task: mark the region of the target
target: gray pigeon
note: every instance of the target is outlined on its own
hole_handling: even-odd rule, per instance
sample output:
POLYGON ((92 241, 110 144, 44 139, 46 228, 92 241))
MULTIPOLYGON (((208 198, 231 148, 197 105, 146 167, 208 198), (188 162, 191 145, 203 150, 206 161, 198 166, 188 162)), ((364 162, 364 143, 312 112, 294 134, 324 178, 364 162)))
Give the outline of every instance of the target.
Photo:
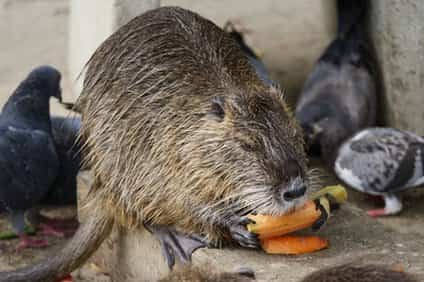
POLYGON ((61 76, 57 70, 49 66, 42 66, 32 70, 25 80, 21 82, 3 107, 0 117, 0 209, 9 213, 13 229, 21 238, 18 248, 46 246, 46 242, 42 240, 35 240, 26 236, 24 231, 25 219, 25 213, 28 212, 30 221, 34 209, 39 205, 49 191, 57 176, 59 168, 59 160, 52 136, 49 108, 49 97, 55 97, 61 100, 60 80, 61 76))
POLYGON ((367 212, 371 216, 377 216, 394 214, 399 213, 402 209, 402 204, 395 193, 411 187, 416 187, 424 184, 424 138, 409 132, 399 130, 390 128, 371 128, 359 132, 341 146, 334 166, 337 176, 344 182, 353 188, 362 192, 374 195, 382 195, 385 201, 385 208, 367 212))
POLYGON ((78 141, 78 134, 81 127, 81 119, 78 117, 68 117, 52 116, 51 119, 53 140, 59 158, 60 166, 57 177, 50 192, 43 201, 43 206, 55 206, 76 205, 77 201, 77 175, 82 167, 81 147, 78 141))
POLYGON ((368 7, 368 0, 353 1, 349 0, 338 0, 338 32, 336 37, 323 53, 307 78, 298 102, 295 113, 304 131, 305 139, 309 153, 321 155, 331 166, 338 148, 344 140, 360 130, 375 125, 376 113, 377 66, 369 40, 366 35, 364 24, 368 7))

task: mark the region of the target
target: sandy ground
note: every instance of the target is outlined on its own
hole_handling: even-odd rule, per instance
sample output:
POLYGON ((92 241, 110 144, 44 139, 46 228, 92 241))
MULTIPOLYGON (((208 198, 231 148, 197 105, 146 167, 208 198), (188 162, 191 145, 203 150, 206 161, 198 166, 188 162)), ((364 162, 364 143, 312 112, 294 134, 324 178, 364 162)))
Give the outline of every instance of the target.
MULTIPOLYGON (((72 97, 69 92, 70 82, 68 78, 66 66, 67 26, 69 11, 67 0, 0 0, 0 106, 4 103, 19 81, 23 79, 30 69, 41 64, 51 64, 61 70, 63 74, 63 89, 65 99, 72 97)), ((405 212, 400 216, 377 220, 382 224, 389 227, 395 232, 408 235, 408 238, 416 238, 421 241, 424 234, 424 213, 423 196, 413 192, 407 194, 405 200, 405 212)), ((25 250, 19 254, 13 250, 18 240, 0 241, 0 270, 10 269, 30 263, 46 256, 51 252, 62 247, 66 239, 49 238, 51 246, 42 250, 25 250)), ((86 264, 81 270, 76 272, 75 281, 108 281, 107 275, 100 274, 93 264, 86 264)), ((350 191, 352 201, 361 208, 366 209, 377 205, 363 195, 350 191)), ((67 111, 63 110, 56 102, 52 100, 52 113, 66 115, 67 111)), ((0 231, 10 228, 4 217, 0 217, 0 231)), ((68 214, 74 211, 68 209, 68 214)))

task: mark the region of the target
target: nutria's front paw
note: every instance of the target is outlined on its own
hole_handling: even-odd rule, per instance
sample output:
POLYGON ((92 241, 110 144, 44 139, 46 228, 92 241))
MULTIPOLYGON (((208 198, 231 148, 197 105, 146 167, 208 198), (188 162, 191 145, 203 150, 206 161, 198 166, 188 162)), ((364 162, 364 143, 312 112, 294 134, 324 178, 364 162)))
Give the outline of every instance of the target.
POLYGON ((260 242, 257 234, 252 233, 247 230, 246 225, 250 223, 254 223, 253 221, 246 217, 241 217, 232 225, 229 228, 230 233, 232 237, 236 242, 243 247, 250 248, 256 248, 254 249, 260 248, 260 242))

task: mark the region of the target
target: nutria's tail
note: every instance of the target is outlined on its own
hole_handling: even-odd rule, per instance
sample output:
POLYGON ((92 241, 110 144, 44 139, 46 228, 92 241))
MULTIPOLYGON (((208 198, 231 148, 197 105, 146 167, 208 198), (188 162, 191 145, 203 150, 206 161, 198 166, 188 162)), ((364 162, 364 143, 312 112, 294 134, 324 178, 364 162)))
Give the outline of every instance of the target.
POLYGON ((90 215, 86 222, 81 226, 73 237, 59 253, 37 264, 8 272, 0 272, 0 282, 53 282, 67 275, 75 269, 83 264, 100 245, 109 234, 113 226, 113 220, 100 211, 97 211, 90 215))

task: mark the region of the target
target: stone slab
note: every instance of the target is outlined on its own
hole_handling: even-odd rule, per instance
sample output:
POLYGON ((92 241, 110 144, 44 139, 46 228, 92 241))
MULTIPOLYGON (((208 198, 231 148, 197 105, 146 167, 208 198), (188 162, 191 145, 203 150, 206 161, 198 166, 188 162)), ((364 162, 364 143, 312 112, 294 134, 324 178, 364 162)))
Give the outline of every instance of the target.
MULTIPOLYGON (((313 254, 296 256, 268 255, 260 251, 237 249, 200 249, 193 254, 193 263, 197 265, 206 265, 219 271, 230 271, 242 266, 252 267, 256 272, 258 281, 298 281, 303 277, 313 271, 326 267, 351 262, 362 262, 392 265, 402 264, 407 271, 417 274, 419 278, 424 280, 424 242, 421 236, 412 232, 404 235, 400 232, 366 216, 363 210, 352 204, 346 204, 330 218, 329 223, 317 234, 328 239, 330 243, 330 248, 313 254)), ((108 270, 113 281, 129 282, 142 281, 154 281, 168 273, 165 262, 161 254, 158 242, 146 230, 123 230, 116 227, 111 235, 102 245, 95 255, 93 260, 104 269, 108 270)), ((82 184, 79 190, 80 198, 83 198, 86 189, 82 184)), ((89 184, 89 176, 84 183, 89 184)), ((82 220, 84 220, 84 214, 80 214, 82 220)))

